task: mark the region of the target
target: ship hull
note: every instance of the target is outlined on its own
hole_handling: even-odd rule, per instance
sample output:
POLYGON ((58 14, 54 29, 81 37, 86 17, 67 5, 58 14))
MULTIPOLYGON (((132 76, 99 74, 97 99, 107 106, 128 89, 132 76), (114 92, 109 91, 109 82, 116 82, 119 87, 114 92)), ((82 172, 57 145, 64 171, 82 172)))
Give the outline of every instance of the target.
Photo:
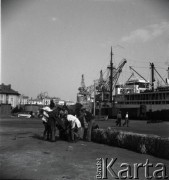
MULTIPOLYGON (((149 105, 143 104, 142 105, 138 104, 127 104, 129 105, 123 104, 116 104, 114 107, 114 112, 121 111, 123 116, 123 118, 128 111, 131 120, 132 119, 139 119, 154 120, 158 120, 169 121, 169 104, 153 104, 149 105)), ((116 116, 116 113, 114 113, 113 116, 116 116)))

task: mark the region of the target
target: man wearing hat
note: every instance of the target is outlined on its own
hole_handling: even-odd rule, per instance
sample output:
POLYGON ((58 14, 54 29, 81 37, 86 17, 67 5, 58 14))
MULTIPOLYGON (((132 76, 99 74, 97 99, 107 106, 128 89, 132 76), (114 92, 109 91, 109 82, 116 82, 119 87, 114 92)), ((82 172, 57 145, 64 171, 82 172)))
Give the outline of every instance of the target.
POLYGON ((86 110, 83 106, 80 110, 80 114, 79 119, 81 123, 82 127, 82 136, 83 140, 87 140, 87 136, 88 126, 88 122, 86 120, 86 110))
POLYGON ((48 113, 52 111, 49 107, 45 106, 47 107, 43 107, 42 110, 42 116, 43 114, 42 119, 45 129, 43 134, 43 138, 46 139, 46 133, 47 135, 47 140, 49 140, 49 136, 51 135, 51 129, 48 123, 48 119, 49 117, 48 113))
POLYGON ((94 120, 94 118, 92 114, 89 110, 85 110, 87 109, 83 107, 82 109, 81 107, 81 112, 82 116, 84 131, 83 139, 89 141, 91 141, 91 133, 94 120))

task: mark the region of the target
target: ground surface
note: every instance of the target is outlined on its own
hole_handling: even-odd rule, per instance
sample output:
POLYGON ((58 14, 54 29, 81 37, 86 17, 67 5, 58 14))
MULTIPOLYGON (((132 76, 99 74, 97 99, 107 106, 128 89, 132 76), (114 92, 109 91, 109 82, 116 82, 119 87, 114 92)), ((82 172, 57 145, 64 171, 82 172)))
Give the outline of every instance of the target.
MULTIPOLYGON (((117 173, 121 169, 120 167, 121 163, 130 163, 133 173, 133 163, 145 163, 147 158, 154 165, 150 170, 150 176, 156 170, 155 165, 158 163, 164 163, 168 172, 169 172, 169 161, 151 156, 139 154, 125 149, 89 142, 80 141, 76 143, 69 143, 64 141, 58 140, 54 143, 42 140, 43 125, 40 119, 8 118, 1 118, 0 121, 0 176, 1 179, 39 179, 64 180, 68 179, 77 180, 91 180, 96 179, 96 159, 101 157, 104 158, 117 158, 116 162, 113 166, 113 170, 117 173)), ((149 134, 155 134, 165 136, 169 136, 167 133, 169 123, 159 124, 149 124, 148 126, 143 122, 136 122, 132 121, 129 128, 125 127, 121 127, 122 130, 137 131, 142 130, 142 132, 152 132, 149 134)), ((110 121, 104 122, 100 121, 99 123, 100 127, 114 126, 114 121, 110 121)), ((139 179, 145 179, 144 170, 142 167, 139 171, 139 179)), ((109 175, 108 173, 109 179, 114 179, 109 175)))
MULTIPOLYGON (((164 122, 152 123, 148 123, 147 125, 147 121, 139 120, 141 121, 131 120, 129 122, 129 127, 124 126, 118 127, 115 126, 115 121, 117 120, 113 119, 115 120, 101 121, 95 121, 99 124, 100 128, 104 128, 111 127, 124 131, 128 131, 142 134, 157 135, 163 137, 169 137, 169 122, 165 121, 164 122)), ((123 119, 121 124, 125 123, 123 119)))

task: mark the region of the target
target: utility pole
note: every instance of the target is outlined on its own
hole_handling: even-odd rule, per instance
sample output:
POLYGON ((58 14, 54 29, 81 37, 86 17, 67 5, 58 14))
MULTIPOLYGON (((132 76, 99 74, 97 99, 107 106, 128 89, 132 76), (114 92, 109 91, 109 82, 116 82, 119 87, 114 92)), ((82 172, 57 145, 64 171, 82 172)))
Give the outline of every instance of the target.
POLYGON ((94 112, 93 113, 95 117, 96 114, 96 83, 94 79, 94 112))

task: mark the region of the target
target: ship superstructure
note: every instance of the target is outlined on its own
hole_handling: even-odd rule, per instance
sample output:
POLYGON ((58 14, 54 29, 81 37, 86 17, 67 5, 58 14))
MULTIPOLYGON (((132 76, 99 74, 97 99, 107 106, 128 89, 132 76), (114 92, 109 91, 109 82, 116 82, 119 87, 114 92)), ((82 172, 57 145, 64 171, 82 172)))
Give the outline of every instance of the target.
POLYGON ((140 119, 147 118, 149 117, 151 113, 151 118, 154 119, 158 119, 169 120, 169 88, 168 79, 167 77, 165 81, 155 68, 153 63, 150 63, 151 75, 151 77, 150 82, 144 79, 135 79, 129 80, 123 85, 117 85, 116 88, 114 98, 114 103, 116 108, 122 111, 123 115, 127 112, 129 112, 131 118, 140 119), (154 75, 154 71, 157 73, 162 80, 163 81, 163 85, 158 85, 158 82, 156 88, 154 84, 155 80, 154 75))

